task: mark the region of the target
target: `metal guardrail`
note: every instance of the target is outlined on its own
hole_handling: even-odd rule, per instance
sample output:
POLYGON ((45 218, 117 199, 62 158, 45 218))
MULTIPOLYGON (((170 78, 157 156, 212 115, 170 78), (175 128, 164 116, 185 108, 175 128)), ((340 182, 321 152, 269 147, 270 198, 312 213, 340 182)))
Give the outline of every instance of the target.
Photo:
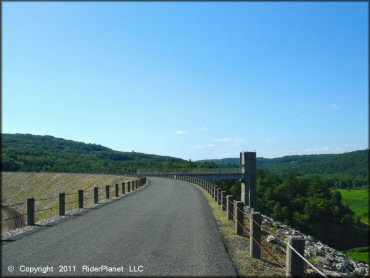
POLYGON ((236 168, 197 168, 169 169, 159 169, 145 168, 139 169, 137 170, 137 174, 151 174, 155 173, 162 174, 240 174, 242 173, 240 168, 236 168))

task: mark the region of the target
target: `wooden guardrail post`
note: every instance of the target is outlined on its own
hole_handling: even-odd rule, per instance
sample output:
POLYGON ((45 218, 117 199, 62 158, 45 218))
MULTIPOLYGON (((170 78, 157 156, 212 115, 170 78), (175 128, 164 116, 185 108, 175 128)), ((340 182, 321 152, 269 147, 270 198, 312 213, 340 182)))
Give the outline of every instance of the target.
POLYGON ((59 193, 59 215, 61 216, 65 215, 65 193, 59 193))
POLYGON ((110 186, 108 185, 106 185, 105 189, 106 187, 106 199, 110 199, 110 186))
POLYGON ((115 184, 115 197, 119 197, 119 184, 115 184))
POLYGON ((78 190, 78 206, 79 208, 83 208, 83 190, 78 190))
POLYGON ((221 189, 220 187, 217 191, 217 204, 220 205, 221 205, 221 189))
POLYGON ((228 195, 227 197, 226 195, 226 202, 227 200, 226 204, 227 210, 228 220, 233 220, 233 212, 234 208, 233 203, 233 197, 232 195, 228 195))
POLYGON ((260 248, 261 242, 261 214, 258 212, 252 212, 250 215, 250 256, 253 258, 260 259, 261 257, 261 252, 260 248))
POLYGON ((244 215, 243 211, 244 203, 245 202, 239 201, 236 202, 235 215, 234 213, 236 220, 235 227, 235 231, 236 235, 243 235, 243 225, 242 227, 244 220, 244 215))
POLYGON ((298 236, 289 236, 288 238, 288 242, 286 252, 286 276, 298 277, 302 277, 304 273, 304 261, 289 247, 291 246, 300 254, 304 257, 305 241, 302 237, 298 236))
POLYGON ((98 187, 94 187, 94 204, 98 204, 98 200, 99 188, 98 187))
POLYGON ((35 223, 35 199, 33 198, 28 198, 27 201, 27 224, 30 225, 34 225, 35 223))
POLYGON ((126 187, 125 189, 125 184, 126 183, 122 182, 122 186, 121 191, 122 189, 122 195, 124 195, 126 190, 125 191, 126 187))
POLYGON ((221 211, 226 211, 226 191, 221 191, 221 211))

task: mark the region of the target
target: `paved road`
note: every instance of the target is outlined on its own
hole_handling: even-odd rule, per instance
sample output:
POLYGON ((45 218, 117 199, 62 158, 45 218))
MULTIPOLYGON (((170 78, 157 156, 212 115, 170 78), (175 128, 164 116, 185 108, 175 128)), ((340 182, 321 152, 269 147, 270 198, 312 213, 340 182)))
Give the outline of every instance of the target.
MULTIPOLYGON (((236 276, 236 272, 224 247, 221 236, 217 229, 209 204, 202 193, 190 184, 175 180, 156 178, 149 178, 149 184, 145 189, 85 214, 36 232, 10 243, 2 244, 2 275, 9 275, 8 268, 11 264, 15 269, 11 274, 20 275, 27 273, 20 273, 19 266, 24 270, 28 267, 40 267, 53 266, 53 273, 44 274, 40 273, 33 275, 40 277, 48 275, 74 275, 78 276, 99 275, 97 272, 90 272, 82 271, 82 267, 99 267, 103 265, 116 268, 124 271, 113 273, 120 276, 126 275, 181 276, 236 276), (59 266, 66 266, 67 273, 59 273, 59 266)), ((99 274, 106 276, 112 274, 106 271, 99 274)))

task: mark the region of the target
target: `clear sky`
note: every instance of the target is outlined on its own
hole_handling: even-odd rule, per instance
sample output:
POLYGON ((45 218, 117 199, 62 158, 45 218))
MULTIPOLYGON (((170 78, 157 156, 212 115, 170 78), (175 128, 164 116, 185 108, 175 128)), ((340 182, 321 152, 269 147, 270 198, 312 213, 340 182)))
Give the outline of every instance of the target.
POLYGON ((2 48, 3 52, 2 133, 27 133, 52 136, 106 146, 119 151, 133 151, 173 156, 193 160, 212 158, 238 157, 240 151, 257 151, 257 156, 274 157, 293 154, 336 153, 368 148, 368 3, 286 2, 277 3, 267 2, 207 2, 199 3, 141 2, 19 3, 4 2, 3 7, 2 48))

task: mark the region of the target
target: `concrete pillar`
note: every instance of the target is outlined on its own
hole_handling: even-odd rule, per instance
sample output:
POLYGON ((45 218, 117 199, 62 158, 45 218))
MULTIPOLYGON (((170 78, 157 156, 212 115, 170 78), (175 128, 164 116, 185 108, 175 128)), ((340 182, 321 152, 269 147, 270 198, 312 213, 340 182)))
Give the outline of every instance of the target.
POLYGON ((243 226, 242 226, 244 222, 244 215, 243 210, 244 204, 242 201, 238 201, 236 202, 235 215, 234 213, 236 220, 235 227, 235 231, 236 235, 243 235, 243 226))
POLYGON ((221 191, 221 211, 226 211, 226 191, 221 191))
POLYGON ((99 188, 98 187, 94 187, 94 204, 98 204, 98 190, 99 188))
POLYGON ((260 259, 261 257, 261 252, 260 248, 261 242, 261 214, 258 212, 252 212, 250 215, 250 256, 253 258, 260 259))
POLYGON ((79 208, 83 208, 84 199, 83 197, 84 193, 83 195, 83 190, 78 190, 78 206, 79 208))
POLYGON ((228 195, 227 197, 226 195, 226 204, 227 210, 228 220, 233 220, 233 212, 234 208, 233 201, 233 197, 232 195, 228 195))
POLYGON ((301 277, 303 276, 304 272, 304 261, 288 246, 290 245, 300 254, 303 256, 304 254, 305 245, 305 241, 302 237, 298 236, 289 236, 288 239, 288 243, 286 251, 286 276, 301 277))
POLYGON ((121 188, 122 192, 122 196, 123 195, 127 192, 124 191, 126 191, 125 184, 126 183, 122 182, 122 190, 121 188))
POLYGON ((106 185, 106 199, 110 199, 110 186, 108 185, 106 185))
POLYGON ((59 193, 59 215, 61 216, 65 215, 65 193, 59 193))
POLYGON ((115 184, 115 197, 119 197, 119 184, 115 184))
POLYGON ((27 201, 27 224, 30 225, 34 225, 35 223, 35 199, 33 198, 28 198, 27 201))
POLYGON ((241 199, 245 204, 247 206, 256 210, 257 208, 257 202, 258 198, 257 185, 256 161, 256 152, 242 152, 240 155, 241 166, 243 177, 241 188, 241 199))

